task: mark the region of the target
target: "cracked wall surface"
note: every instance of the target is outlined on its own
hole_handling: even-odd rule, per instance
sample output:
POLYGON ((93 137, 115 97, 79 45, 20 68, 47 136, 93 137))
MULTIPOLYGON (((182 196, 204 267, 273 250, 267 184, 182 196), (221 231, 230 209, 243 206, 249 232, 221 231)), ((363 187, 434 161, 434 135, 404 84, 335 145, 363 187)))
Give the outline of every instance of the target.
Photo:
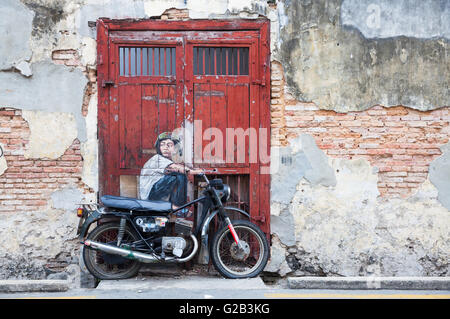
POLYGON ((439 157, 434 160, 430 165, 430 170, 429 174, 430 180, 436 187, 438 190, 438 199, 446 208, 450 210, 450 147, 450 143, 448 143, 441 147, 443 154, 439 157))
POLYGON ((42 278, 63 265, 77 262, 77 256, 71 256, 76 248, 71 242, 76 223, 73 219, 65 216, 74 208, 72 199, 97 202, 98 178, 97 102, 96 61, 96 30, 87 24, 101 17, 146 19, 151 17, 160 19, 225 18, 255 18, 267 10, 266 1, 172 1, 137 0, 133 1, 107 0, 100 3, 95 0, 5 0, 0 3, 0 22, 2 46, 0 50, 0 143, 6 153, 0 159, 1 233, 4 240, 0 242, 2 271, 0 277, 25 277, 42 278), (55 236, 55 229, 59 227, 68 231, 55 236), (27 257, 21 258, 19 251, 27 251, 27 257), (27 245, 31 241, 35 241, 37 245, 27 245), (7 236, 12 231, 18 235, 7 236))
MULTIPOLYGON (((301 275, 378 276, 439 276, 448 274, 450 222, 448 209, 442 205, 438 199, 438 190, 429 180, 425 181, 417 191, 406 199, 381 197, 377 185, 378 180, 377 169, 371 166, 367 160, 361 158, 352 160, 339 158, 329 158, 325 163, 312 169, 318 174, 322 174, 323 168, 330 168, 334 183, 330 185, 308 180, 298 172, 290 170, 280 170, 278 178, 289 179, 297 181, 294 194, 287 203, 273 197, 271 211, 271 232, 276 239, 272 248, 273 258, 266 271, 282 274, 301 275)), ((285 157, 289 151, 293 157, 305 162, 303 166, 308 166, 307 154, 312 151, 303 145, 306 134, 292 140, 289 146, 285 147, 285 157), (299 158, 298 153, 306 155, 299 158)), ((286 161, 283 165, 289 167, 290 163, 286 161)), ((272 184, 272 190, 278 187, 272 184)))
POLYGON ((375 275, 448 276, 450 188, 449 156, 450 112, 448 47, 449 35, 449 1, 437 0, 426 4, 420 1, 355 0, 281 0, 273 1, 251 0, 132 0, 3 0, 0 5, 0 38, 5 45, 0 48, 0 145, 5 153, 0 159, 0 278, 43 278, 70 265, 78 263, 75 229, 77 222, 72 210, 78 200, 95 201, 98 188, 97 96, 96 65, 96 28, 88 23, 99 18, 180 20, 199 19, 250 19, 265 17, 270 20, 271 54, 271 233, 272 240, 271 261, 264 271, 282 276, 292 275, 365 276, 375 275))
POLYGON ((3 36, 2 46, 0 48, 0 70, 6 70, 14 68, 21 62, 30 60, 31 56, 31 50, 29 41, 32 29, 32 21, 35 15, 21 3, 14 0, 4 0, 0 8, 0 30, 2 30, 3 36))
POLYGON ((55 159, 63 155, 65 151, 72 143, 76 137, 77 129, 74 117, 71 113, 52 112, 30 111, 23 110, 22 117, 27 121, 30 128, 30 140, 24 155, 25 158, 46 158, 55 159))
POLYGON ((271 24, 272 48, 271 105, 272 139, 272 163, 271 205, 272 259, 265 271, 279 275, 360 276, 448 276, 448 237, 450 233, 448 202, 448 179, 449 106, 448 19, 448 1, 435 1, 426 5, 419 1, 306 1, 278 1, 269 14, 271 24), (334 182, 325 185, 306 179, 307 169, 321 175, 326 168, 333 171, 334 182), (306 135, 324 159, 312 167, 308 148, 303 146, 306 135))
POLYGON ((286 79, 291 93, 300 101, 313 102, 321 108, 343 112, 365 110, 375 105, 394 106, 401 105, 420 110, 430 110, 450 105, 449 91, 450 73, 450 64, 448 58, 449 41, 448 36, 450 28, 445 14, 450 11, 448 1, 432 1, 433 5, 429 6, 421 1, 329 1, 280 1, 286 21, 283 26, 279 26, 280 48, 276 56, 286 69, 286 79), (372 15, 376 15, 378 21, 372 22, 372 15), (376 9, 375 13, 371 13, 371 5, 376 9), (426 6, 426 10, 419 10, 426 6))

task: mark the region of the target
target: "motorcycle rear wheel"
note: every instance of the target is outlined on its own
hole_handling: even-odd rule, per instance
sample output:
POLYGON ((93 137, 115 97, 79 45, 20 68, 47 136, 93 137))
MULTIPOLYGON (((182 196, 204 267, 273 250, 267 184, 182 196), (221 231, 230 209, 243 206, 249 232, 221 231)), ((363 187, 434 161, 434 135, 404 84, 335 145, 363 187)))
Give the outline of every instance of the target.
MULTIPOLYGON (((136 260, 131 260, 120 256, 108 254, 88 247, 84 247, 83 254, 83 259, 86 267, 93 276, 99 279, 106 280, 113 280, 130 278, 135 276, 138 272, 141 266, 140 262, 136 260)), ((119 222, 112 222, 98 226, 88 235, 87 239, 103 243, 108 243, 113 245, 117 245, 117 237, 119 229, 119 222)), ((138 235, 130 228, 126 225, 122 243, 123 244, 131 243, 138 240, 138 235)))
POLYGON ((231 222, 239 238, 247 248, 243 252, 239 250, 227 225, 214 235, 210 253, 213 264, 218 272, 224 277, 232 279, 249 278, 258 276, 266 266, 269 258, 269 245, 265 235, 257 226, 250 222, 245 220, 235 220, 231 222))

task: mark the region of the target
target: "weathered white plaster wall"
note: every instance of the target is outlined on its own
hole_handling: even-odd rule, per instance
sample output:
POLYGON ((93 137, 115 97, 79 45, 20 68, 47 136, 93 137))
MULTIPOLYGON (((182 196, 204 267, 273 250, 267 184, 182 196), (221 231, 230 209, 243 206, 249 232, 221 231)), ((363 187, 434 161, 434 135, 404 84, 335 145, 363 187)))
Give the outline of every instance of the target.
POLYGON ((28 122, 31 134, 29 143, 24 154, 25 158, 46 158, 55 159, 63 155, 66 150, 77 136, 77 130, 75 118, 72 113, 53 112, 31 111, 24 110, 22 114, 23 118, 28 122))
MULTIPOLYGON (((271 40, 272 60, 282 62, 288 74, 287 92, 300 83, 297 97, 317 102, 318 106, 347 112, 349 100, 359 109, 381 101, 393 105, 400 100, 422 109, 442 107, 448 99, 448 89, 438 96, 401 96, 379 81, 370 82, 371 88, 376 88, 374 99, 367 100, 367 93, 358 101, 353 97, 364 81, 374 75, 390 76, 404 70, 413 56, 424 71, 428 64, 440 72, 440 83, 448 83, 448 63, 437 68, 425 49, 416 41, 416 47, 402 47, 401 41, 389 39, 387 47, 360 37, 358 32, 370 39, 402 36, 427 38, 437 36, 448 37, 448 26, 444 20, 439 25, 434 19, 429 29, 402 28, 393 17, 387 18, 397 26, 382 24, 381 30, 366 29, 358 13, 365 8, 354 1, 330 1, 322 13, 319 1, 276 1, 276 8, 270 7, 266 1, 246 0, 168 0, 101 0, 3 0, 0 5, 0 41, 9 45, 0 47, 0 105, 24 110, 24 117, 30 125, 31 137, 26 153, 30 158, 59 157, 76 137, 80 140, 83 159, 82 182, 94 191, 86 195, 75 186, 62 189, 52 195, 46 208, 38 212, 0 214, 0 276, 46 276, 42 269, 46 260, 76 250, 75 230, 78 220, 72 210, 77 201, 95 199, 98 186, 97 92, 90 97, 86 115, 82 113, 83 96, 90 80, 88 73, 96 68, 95 28, 88 27, 88 21, 94 21, 99 17, 140 19, 158 16, 169 8, 188 9, 190 19, 269 17, 271 24, 271 40), (55 64, 51 57, 57 50, 74 50, 75 63, 71 66, 55 64), (389 57, 388 67, 383 52, 399 52, 398 57, 389 57), (358 54, 363 64, 350 64, 358 54), (340 96, 341 83, 348 89, 340 96), (343 26, 353 30, 349 38, 343 26), (354 80, 354 72, 363 75, 354 80), (339 16, 341 3, 344 15, 339 16), (371 64, 378 66, 372 73, 371 64), (346 85, 348 79, 354 86, 346 85)), ((266 270, 280 274, 359 275, 448 275, 449 229, 449 205, 448 147, 442 150, 444 154, 433 163, 429 179, 417 193, 406 199, 384 199, 378 197, 376 169, 360 158, 353 161, 328 158, 317 146, 311 136, 304 134, 286 146, 272 151, 272 162, 281 164, 273 168, 271 201, 272 259, 266 270), (289 159, 286 166, 280 161, 283 156, 289 159)), ((398 16, 400 8, 385 1, 377 1, 378 5, 398 16)), ((445 50, 448 46, 447 39, 432 42, 433 47, 445 50)), ((437 74, 433 71, 420 76, 425 84, 437 74)), ((8 166, 5 159, 0 157, 0 177, 8 166)), ((429 18, 437 14, 433 8, 424 8, 429 18)), ((407 16, 398 18, 410 24, 415 22, 407 16)), ((442 12, 448 12, 448 4, 442 12)))
POLYGON ((294 157, 293 165, 287 165, 286 169, 280 169, 277 183, 272 183, 272 191, 277 190, 272 196, 271 219, 271 231, 277 237, 271 250, 275 257, 266 270, 273 272, 297 274, 356 276, 361 275, 398 276, 438 276, 447 274, 450 248, 449 236, 450 232, 449 210, 438 201, 438 190, 428 179, 416 193, 406 199, 396 198, 380 198, 377 184, 377 168, 372 166, 364 159, 351 160, 326 157, 321 150, 306 145, 305 140, 310 142, 313 138, 303 134, 284 149, 284 155, 294 157), (288 186, 282 197, 276 195, 289 180, 295 185, 295 190, 288 186), (312 176, 322 177, 314 179, 305 177, 308 170, 312 176), (314 152, 322 153, 323 160, 318 160, 314 152), (289 262, 279 256, 288 257, 289 262), (335 181, 331 183, 323 182, 327 180, 335 181), (303 171, 298 167, 306 167, 303 171))

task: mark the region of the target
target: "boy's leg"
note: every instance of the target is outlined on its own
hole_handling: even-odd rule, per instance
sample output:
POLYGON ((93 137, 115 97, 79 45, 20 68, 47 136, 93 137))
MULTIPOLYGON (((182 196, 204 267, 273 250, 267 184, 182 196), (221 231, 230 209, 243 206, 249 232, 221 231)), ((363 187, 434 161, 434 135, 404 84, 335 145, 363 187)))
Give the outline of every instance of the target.
POLYGON ((171 195, 170 200, 173 204, 179 207, 185 204, 187 200, 187 182, 188 182, 187 178, 185 174, 177 173, 173 173, 173 175, 176 179, 174 183, 174 186, 173 191, 171 195))
POLYGON ((174 188, 176 180, 176 177, 171 175, 166 175, 159 180, 159 181, 154 184, 151 190, 149 195, 148 200, 167 200, 168 197, 169 199, 174 188))
POLYGON ((185 174, 177 173, 172 173, 167 175, 166 175, 153 185, 152 189, 149 195, 149 200, 159 200, 164 199, 168 196, 170 202, 177 206, 181 206, 185 204, 187 199, 187 178, 185 174))

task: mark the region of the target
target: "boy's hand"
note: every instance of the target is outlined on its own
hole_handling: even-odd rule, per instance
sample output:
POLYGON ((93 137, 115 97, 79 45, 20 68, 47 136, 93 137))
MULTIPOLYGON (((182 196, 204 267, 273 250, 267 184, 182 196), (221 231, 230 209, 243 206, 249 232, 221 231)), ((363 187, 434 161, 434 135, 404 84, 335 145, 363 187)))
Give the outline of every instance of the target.
POLYGON ((188 172, 194 175, 200 174, 204 173, 204 170, 202 169, 192 169, 188 172))

